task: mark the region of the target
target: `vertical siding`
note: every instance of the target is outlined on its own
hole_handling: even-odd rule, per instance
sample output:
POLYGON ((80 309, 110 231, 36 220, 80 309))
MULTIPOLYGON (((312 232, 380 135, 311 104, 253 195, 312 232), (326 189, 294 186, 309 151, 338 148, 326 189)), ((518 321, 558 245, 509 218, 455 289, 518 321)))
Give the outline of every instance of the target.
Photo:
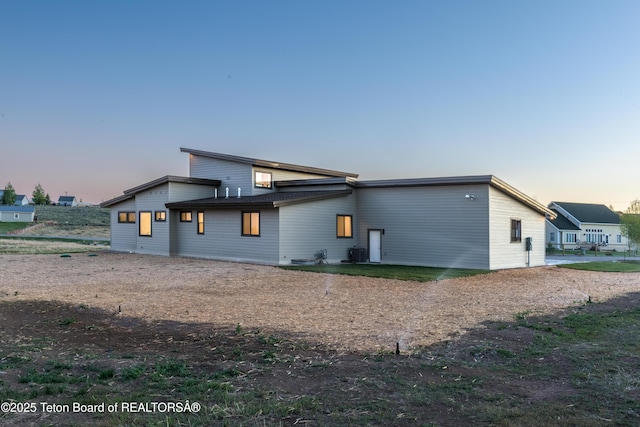
POLYGON ((348 249, 356 245, 358 231, 355 226, 357 222, 356 207, 356 195, 349 195, 345 197, 288 206, 280 208, 280 242, 279 251, 280 255, 279 264, 289 264, 292 259, 313 259, 316 253, 323 249, 327 249, 327 257, 329 262, 338 262, 347 258, 348 249), (336 216, 338 215, 353 215, 353 238, 337 238, 336 233, 336 216))
POLYGON ((110 240, 111 250, 116 251, 128 252, 136 250, 137 240, 137 214, 135 200, 127 200, 110 208, 110 219, 111 225, 110 230, 110 240), (131 212, 132 211, 136 212, 136 223, 118 223, 118 213, 123 211, 131 212))
POLYGON ((205 210, 205 233, 201 235, 197 234, 197 210, 192 211, 193 222, 188 223, 179 221, 179 210, 172 211, 173 242, 172 253, 176 255, 215 259, 222 260, 271 264, 278 264, 278 236, 279 230, 277 209, 260 209, 260 237, 241 236, 241 210, 219 209, 217 210, 205 210))
POLYGON ((420 265, 453 268, 455 267, 489 269, 488 205, 488 187, 484 185, 464 186, 371 188, 362 188, 357 190, 358 216, 358 246, 367 248, 368 244, 368 229, 384 229, 382 237, 381 262, 391 264, 420 265), (465 198, 468 193, 476 197, 472 200, 465 198))
POLYGON ((532 237, 533 246, 530 256, 530 266, 536 266, 545 265, 545 216, 539 213, 494 188, 490 188, 490 227, 491 241, 490 245, 491 259, 490 269, 499 269, 523 267, 527 266, 527 252, 525 248, 525 237, 532 237), (517 219, 521 220, 522 241, 511 243, 511 219, 517 219))

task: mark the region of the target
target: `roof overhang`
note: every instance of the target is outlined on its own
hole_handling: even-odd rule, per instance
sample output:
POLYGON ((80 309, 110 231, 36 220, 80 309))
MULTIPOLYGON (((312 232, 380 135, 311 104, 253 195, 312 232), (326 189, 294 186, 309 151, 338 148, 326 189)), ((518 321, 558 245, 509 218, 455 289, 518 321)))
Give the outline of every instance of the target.
POLYGON ((225 154, 187 148, 181 147, 180 151, 197 156, 223 160, 274 169, 302 172, 324 176, 333 177, 350 177, 357 178, 358 174, 348 172, 344 172, 326 169, 299 165, 245 157, 225 154))
POLYGON ((168 203, 165 206, 170 209, 241 209, 278 208, 291 205, 335 198, 342 197, 352 194, 352 190, 337 190, 333 191, 310 191, 292 192, 270 193, 261 195, 240 197, 228 197, 210 198, 168 203))

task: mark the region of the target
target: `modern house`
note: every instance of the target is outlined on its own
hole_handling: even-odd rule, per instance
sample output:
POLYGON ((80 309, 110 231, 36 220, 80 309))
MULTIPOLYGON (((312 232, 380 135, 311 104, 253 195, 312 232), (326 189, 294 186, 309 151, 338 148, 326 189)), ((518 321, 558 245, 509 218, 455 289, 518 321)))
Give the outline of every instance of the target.
POLYGON ((33 222, 35 217, 35 208, 32 206, 0 206, 0 222, 33 222))
POLYGON ((59 196, 58 203, 58 205, 63 206, 76 206, 79 204, 78 203, 75 196, 59 196))
POLYGON ((545 216, 556 216, 549 209, 492 175, 463 177, 360 181, 357 174, 190 149, 181 148, 189 157, 189 177, 166 176, 124 191, 123 195, 102 203, 102 207, 111 207, 111 250, 150 254, 187 256, 275 265, 288 264, 295 260, 319 259, 335 263, 345 260, 379 263, 460 268, 497 269, 545 265, 545 216))
POLYGON ((547 244, 559 249, 573 249, 586 246, 595 246, 622 251, 626 250, 628 245, 627 238, 622 235, 619 215, 602 204, 594 204, 563 202, 552 202, 547 206, 557 215, 554 219, 548 218, 546 222, 546 238, 547 244))

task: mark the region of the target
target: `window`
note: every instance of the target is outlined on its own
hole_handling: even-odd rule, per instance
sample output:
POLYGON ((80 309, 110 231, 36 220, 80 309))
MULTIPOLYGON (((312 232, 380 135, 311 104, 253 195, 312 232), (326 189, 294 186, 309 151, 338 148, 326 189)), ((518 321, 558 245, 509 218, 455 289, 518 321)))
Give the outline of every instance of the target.
POLYGON ((14 219, 17 219, 15 220, 19 219, 20 215, 19 217, 19 213, 14 213, 14 219))
POLYGON ((198 211, 197 214, 197 234, 204 234, 204 212, 202 211, 198 211))
POLYGON ((617 236, 616 234, 616 243, 620 243, 618 244, 622 243, 622 237, 619 233, 617 236))
POLYGON ((336 233, 338 238, 353 238, 352 231, 352 215, 337 215, 337 229, 336 233))
POLYGON ((550 232, 550 242, 555 242, 556 240, 556 233, 554 232, 550 232))
POLYGON ((152 214, 150 211, 141 211, 139 214, 139 236, 145 236, 152 237, 152 220, 151 222, 152 214))
POLYGON ((511 219, 511 242, 521 242, 521 220, 513 219, 511 219))
POLYGON ((565 242, 568 243, 576 243, 577 241, 577 234, 575 233, 565 233, 565 242))
POLYGON ((259 188, 272 188, 272 180, 271 182, 272 177, 271 173, 261 172, 256 171, 255 174, 255 186, 259 188))
POLYGON ((180 222, 192 222, 192 212, 188 211, 181 211, 180 214, 180 222))
POLYGON ((162 222, 166 221, 166 211, 155 211, 155 221, 158 222, 162 222))
POLYGON ((121 223, 135 223, 136 219, 136 215, 135 212, 130 212, 120 211, 122 212, 118 212, 118 222, 121 223))
POLYGON ((242 236, 260 236, 260 212, 242 212, 242 236))

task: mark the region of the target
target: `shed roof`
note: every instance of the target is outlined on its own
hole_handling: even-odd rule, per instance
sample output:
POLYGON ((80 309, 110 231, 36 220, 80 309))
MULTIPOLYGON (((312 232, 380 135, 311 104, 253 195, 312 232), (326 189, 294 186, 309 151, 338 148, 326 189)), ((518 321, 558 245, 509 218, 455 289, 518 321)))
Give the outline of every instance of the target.
POLYGON ((0 206, 0 212, 8 212, 27 213, 31 213, 35 212, 35 207, 33 206, 6 206, 2 205, 4 206, 0 206))
POLYGON ((253 166, 260 166, 275 169, 303 172, 332 177, 352 177, 357 178, 358 174, 348 172, 344 172, 327 169, 299 165, 245 157, 205 151, 181 147, 180 150, 187 153, 198 156, 230 161, 240 163, 249 164, 253 166))
POLYGON ((582 223, 595 223, 616 224, 620 224, 620 217, 606 206, 602 204, 574 203, 570 202, 552 202, 550 206, 555 205, 563 209, 582 223))
POLYGON ((333 198, 342 197, 352 194, 352 190, 328 190, 326 191, 297 191, 268 193, 259 195, 227 198, 223 197, 201 199, 177 202, 167 203, 166 207, 172 209, 192 209, 205 208, 209 209, 216 208, 222 209, 267 208, 275 208, 289 205, 333 198))
POLYGON ((167 183, 181 183, 213 186, 217 187, 221 184, 220 180, 216 180, 196 178, 167 175, 132 188, 125 190, 123 195, 111 199, 103 202, 99 205, 104 208, 112 206, 128 200, 133 199, 136 194, 141 192, 158 186, 167 183))

